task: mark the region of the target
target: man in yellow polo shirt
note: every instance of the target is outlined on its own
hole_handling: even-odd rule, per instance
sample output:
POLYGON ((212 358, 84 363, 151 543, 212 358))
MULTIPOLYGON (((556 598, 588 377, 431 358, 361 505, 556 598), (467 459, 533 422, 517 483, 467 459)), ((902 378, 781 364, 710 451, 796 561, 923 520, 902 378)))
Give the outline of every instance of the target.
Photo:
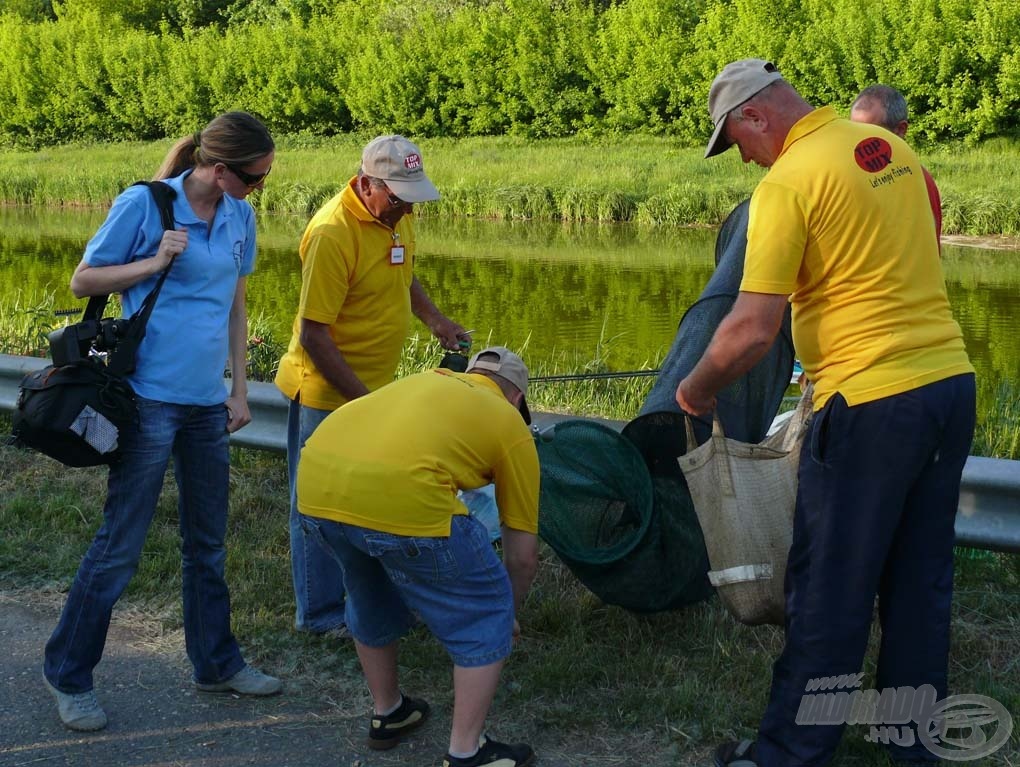
POLYGON ((539 465, 526 400, 528 373, 522 360, 504 347, 491 347, 471 358, 466 374, 440 369, 406 377, 345 405, 325 419, 309 439, 301 455, 297 484, 298 507, 306 530, 344 568, 347 589, 346 618, 374 703, 367 744, 374 749, 389 749, 428 716, 428 703, 401 695, 397 663, 398 641, 418 616, 444 646, 454 663, 454 709, 446 767, 522 767, 535 761, 532 749, 524 744, 508 745, 483 737, 485 718, 498 684, 501 668, 520 629, 516 618, 537 570, 539 465), (494 551, 485 525, 469 514, 456 493, 494 483, 502 530, 503 564, 494 551))
MULTIPOLYGON (((841 120, 832 108, 813 109, 767 60, 749 59, 728 64, 712 83, 708 105, 715 127, 706 158, 736 144, 743 159, 770 169, 752 195, 743 279, 739 296, 697 366, 677 387, 677 401, 686 412, 703 415, 714 409, 715 393, 754 365, 772 343, 789 301, 796 350, 815 389, 814 416, 800 459, 798 495, 786 581, 786 645, 774 667, 770 699, 755 741, 727 742, 716 751, 715 764, 730 767, 825 765, 832 757, 846 723, 812 720, 812 690, 830 690, 833 680, 854 678, 861 669, 877 593, 882 631, 876 688, 939 698, 946 697, 955 518, 962 471, 970 449, 975 417, 975 380, 959 328, 950 311, 922 168, 915 154, 899 137, 870 125, 841 120)), ((910 742, 887 745, 894 762, 938 761, 918 737, 915 721, 910 742)))
POLYGON ((301 295, 288 350, 281 360, 275 382, 291 402, 288 419, 288 470, 291 490, 290 529, 292 572, 296 605, 295 625, 298 630, 343 635, 344 591, 342 573, 336 563, 309 541, 301 527, 294 493, 300 450, 311 433, 334 409, 393 380, 413 314, 426 324, 444 348, 455 349, 469 341, 463 327, 444 316, 434 305, 413 273, 416 251, 413 204, 438 199, 438 191, 426 175, 419 148, 401 135, 384 135, 372 140, 363 151, 361 169, 342 191, 316 213, 304 232, 299 251, 302 263, 301 295))

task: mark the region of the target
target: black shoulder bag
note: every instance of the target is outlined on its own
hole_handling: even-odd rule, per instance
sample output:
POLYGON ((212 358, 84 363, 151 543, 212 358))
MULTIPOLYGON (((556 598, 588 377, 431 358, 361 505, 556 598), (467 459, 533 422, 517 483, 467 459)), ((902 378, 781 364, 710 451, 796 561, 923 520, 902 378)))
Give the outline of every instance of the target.
MULTIPOLYGON (((114 463, 119 457, 118 437, 121 429, 138 421, 135 394, 124 377, 134 371, 136 352, 145 334, 145 327, 159 293, 172 265, 172 260, 134 315, 127 319, 102 318, 109 296, 94 296, 89 299, 82 321, 50 333, 49 340, 53 364, 26 376, 21 382, 16 408, 12 416, 12 431, 16 444, 33 448, 68 466, 80 467, 114 463), (99 352, 107 352, 105 361, 99 352)), ((159 210, 164 229, 174 229, 172 203, 177 193, 163 182, 137 182, 148 186, 159 210)))

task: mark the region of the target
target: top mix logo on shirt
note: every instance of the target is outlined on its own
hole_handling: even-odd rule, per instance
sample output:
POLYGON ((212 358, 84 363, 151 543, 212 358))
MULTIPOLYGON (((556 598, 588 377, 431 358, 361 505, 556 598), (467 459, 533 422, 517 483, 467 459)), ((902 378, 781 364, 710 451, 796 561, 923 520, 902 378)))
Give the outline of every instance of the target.
POLYGON ((854 158, 860 168, 871 173, 877 173, 883 170, 892 163, 892 148, 888 141, 878 136, 873 136, 859 142, 854 150, 854 158))

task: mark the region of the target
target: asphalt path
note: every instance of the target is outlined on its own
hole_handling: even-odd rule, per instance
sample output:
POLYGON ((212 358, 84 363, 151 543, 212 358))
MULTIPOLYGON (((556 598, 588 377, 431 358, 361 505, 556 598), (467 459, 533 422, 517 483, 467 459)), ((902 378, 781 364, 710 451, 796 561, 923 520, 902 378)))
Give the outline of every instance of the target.
POLYGON ((103 660, 96 671, 96 692, 111 721, 106 729, 93 733, 76 733, 65 728, 59 720, 54 699, 43 686, 41 674, 42 649, 58 618, 55 605, 26 603, 23 598, 0 594, 0 677, 4 682, 0 702, 0 766, 5 767, 168 767, 172 766, 209 767, 271 766, 276 767, 362 767, 440 764, 446 744, 435 721, 392 751, 379 755, 363 746, 368 711, 357 715, 332 701, 297 690, 264 699, 196 691, 191 680, 190 666, 181 649, 167 651, 143 632, 113 622, 103 660))
MULTIPOLYGON (((363 744, 367 728, 367 696, 355 701, 334 700, 321 690, 286 682, 282 694, 264 699, 196 691, 180 635, 160 636, 154 622, 115 612, 103 659, 95 671, 97 697, 110 718, 108 728, 91 734, 67 730, 59 720, 55 701, 41 680, 42 650, 57 620, 62 596, 0 591, 0 767, 439 767, 447 745, 450 712, 435 709, 429 722, 390 752, 373 752, 363 744)), ((609 734, 590 732, 582 739, 551 726, 531 742, 539 754, 538 767, 644 767, 685 765, 686 759, 663 758, 658 736, 645 741, 639 736, 625 748, 609 734)))

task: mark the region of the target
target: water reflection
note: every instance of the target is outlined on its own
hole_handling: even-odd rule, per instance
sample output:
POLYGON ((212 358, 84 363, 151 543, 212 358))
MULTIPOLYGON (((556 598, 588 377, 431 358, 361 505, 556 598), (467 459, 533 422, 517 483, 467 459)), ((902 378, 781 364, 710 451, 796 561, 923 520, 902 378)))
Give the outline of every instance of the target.
MULTIPOLYGON (((670 344, 684 310, 696 299, 713 268, 714 231, 649 229, 630 225, 594 225, 425 219, 419 222, 419 278, 446 313, 478 331, 475 339, 525 348, 529 357, 558 372, 572 372, 593 359, 604 360, 609 369, 622 370, 656 366, 670 344)), ((1018 381, 1020 370, 1020 264, 1016 252, 983 250, 945 245, 943 263, 954 311, 964 330, 968 348, 984 382, 1018 381)), ((102 211, 46 211, 0 208, 0 302, 33 307, 50 291, 58 308, 84 305, 73 298, 66 286, 86 241, 105 215, 102 211)), ((296 246, 305 222, 299 217, 262 217, 260 221, 260 254, 257 272, 249 281, 250 313, 265 316, 283 341, 287 338, 300 287, 296 246)))

